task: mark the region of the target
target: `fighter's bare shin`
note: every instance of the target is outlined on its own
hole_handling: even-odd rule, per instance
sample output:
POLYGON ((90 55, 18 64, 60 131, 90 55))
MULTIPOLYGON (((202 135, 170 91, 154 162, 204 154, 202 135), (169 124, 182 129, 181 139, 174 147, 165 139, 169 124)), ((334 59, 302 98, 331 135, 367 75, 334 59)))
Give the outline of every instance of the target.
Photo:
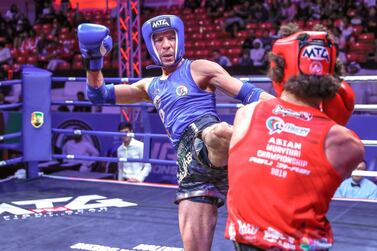
POLYGON ((203 130, 202 134, 202 138, 208 150, 208 157, 210 161, 214 167, 223 167, 227 165, 228 157, 228 152, 231 136, 232 136, 233 128, 232 126, 225 122, 220 122, 222 123, 215 124, 203 130))

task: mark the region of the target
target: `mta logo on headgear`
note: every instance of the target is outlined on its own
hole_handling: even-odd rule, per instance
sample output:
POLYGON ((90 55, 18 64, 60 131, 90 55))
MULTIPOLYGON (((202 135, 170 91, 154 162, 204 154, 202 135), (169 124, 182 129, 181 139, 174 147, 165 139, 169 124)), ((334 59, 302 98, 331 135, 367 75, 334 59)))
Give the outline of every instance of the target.
POLYGON ((171 27, 171 23, 169 18, 164 18, 154 21, 153 20, 151 24, 152 26, 152 30, 155 31, 157 29, 164 27, 171 27))
POLYGON ((329 59, 329 56, 327 48, 322 46, 315 46, 311 45, 311 46, 306 47, 303 52, 302 57, 305 57, 316 60, 323 60, 325 59, 328 63, 329 59))

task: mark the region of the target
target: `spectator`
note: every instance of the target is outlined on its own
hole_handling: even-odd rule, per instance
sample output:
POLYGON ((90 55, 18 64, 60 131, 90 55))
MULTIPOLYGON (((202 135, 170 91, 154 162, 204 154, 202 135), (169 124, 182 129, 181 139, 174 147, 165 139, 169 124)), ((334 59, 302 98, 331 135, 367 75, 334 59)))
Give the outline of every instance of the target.
POLYGON ((69 8, 71 4, 70 5, 70 0, 61 0, 61 6, 60 8, 61 12, 66 12, 69 8))
POLYGON ((261 40, 257 38, 253 42, 253 47, 250 51, 250 57, 253 63, 253 65, 259 67, 264 66, 265 62, 265 58, 266 52, 264 48, 263 49, 263 44, 261 40))
POLYGON ((256 38, 255 33, 253 29, 250 29, 249 32, 248 36, 244 41, 242 47, 244 49, 252 49, 253 47, 253 42, 256 38))
POLYGON ((227 56, 223 55, 221 55, 221 53, 219 49, 216 49, 212 51, 212 56, 211 60, 215 62, 224 67, 228 67, 232 65, 230 60, 227 56))
POLYGON ((39 37, 36 47, 39 58, 40 57, 44 56, 45 58, 48 54, 48 48, 50 44, 50 42, 47 38, 45 33, 43 32, 42 32, 39 37))
POLYGON ((10 9, 6 11, 5 17, 6 21, 8 21, 10 23, 16 23, 18 19, 20 14, 19 15, 19 11, 18 8, 16 4, 11 4, 10 9))
POLYGON ((264 22, 268 20, 269 15, 268 11, 262 3, 264 1, 254 1, 254 3, 252 7, 251 8, 251 15, 252 15, 251 19, 258 22, 264 22))
MULTIPOLYGON (((361 176, 352 175, 351 177, 343 181, 335 193, 334 197, 352 198, 365 199, 377 199, 377 185, 368 179, 361 176)), ((367 163, 364 159, 357 167, 356 170, 360 170, 363 171, 367 170, 367 163)))
POLYGON ((27 36, 22 42, 20 47, 20 51, 23 53, 32 52, 32 53, 36 53, 37 44, 38 40, 36 36, 35 30, 34 29, 30 29, 27 36))
MULTIPOLYGON (((71 139, 67 140, 67 142, 63 145, 62 152, 62 153, 66 155, 87 156, 98 156, 99 154, 98 150, 90 143, 81 136, 83 135, 74 135, 71 139)), ((80 172, 90 172, 92 168, 95 161, 77 160, 73 160, 69 159, 66 163, 73 164, 80 164, 80 172)))
POLYGON ((11 65, 13 62, 10 50, 9 48, 5 47, 5 43, 4 39, 1 39, 0 42, 0 79, 4 79, 5 77, 4 65, 11 65))
POLYGON ((243 29, 245 25, 245 21, 237 14, 237 6, 234 6, 232 10, 229 11, 229 13, 228 17, 226 17, 224 22, 223 25, 224 30, 230 33, 233 38, 235 38, 237 33, 240 29, 243 29))
POLYGON ((224 11, 224 4, 225 6, 224 0, 212 0, 210 1, 206 1, 205 3, 205 7, 208 18, 209 16, 213 21, 217 18, 221 16, 224 11))
MULTIPOLYGON (((91 112, 91 106, 86 105, 84 106, 75 106, 73 110, 73 112, 91 112)), ((80 101, 88 101, 85 98, 84 92, 80 91, 78 93, 77 91, 76 97, 77 95, 77 100, 80 101)))
POLYGON ((341 32, 341 37, 345 40, 347 41, 351 36, 353 32, 353 28, 351 24, 349 23, 349 19, 346 17, 344 17, 341 24, 340 24, 339 28, 341 32))
POLYGON ((239 65, 242 66, 253 66, 253 62, 250 57, 250 51, 247 49, 243 49, 241 56, 239 60, 239 65))
MULTIPOLYGON (((143 182, 150 172, 151 171, 151 167, 150 163, 140 163, 134 162, 120 161, 118 165, 118 180, 126 180, 132 182, 143 182)), ((143 157, 144 143, 135 139, 131 136, 124 136, 122 139, 122 144, 118 147, 117 152, 117 158, 129 158, 142 159, 143 157)), ((128 122, 123 122, 118 126, 119 131, 125 133, 133 133, 132 125, 128 122)))
POLYGON ((200 0, 185 0, 184 3, 184 8, 187 8, 192 10, 193 12, 196 8, 197 10, 200 6, 200 0))

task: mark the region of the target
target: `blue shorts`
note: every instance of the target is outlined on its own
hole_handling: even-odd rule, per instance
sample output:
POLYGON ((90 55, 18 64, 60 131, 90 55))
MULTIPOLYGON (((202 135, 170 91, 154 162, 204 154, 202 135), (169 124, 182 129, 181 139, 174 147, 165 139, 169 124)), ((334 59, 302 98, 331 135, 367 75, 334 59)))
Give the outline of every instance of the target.
POLYGON ((208 203, 217 205, 219 207, 224 204, 226 195, 228 188, 227 168, 210 168, 211 165, 206 155, 198 156, 195 145, 201 144, 205 147, 201 139, 197 138, 198 132, 202 131, 207 127, 220 122, 217 117, 207 115, 200 118, 186 128, 178 144, 177 151, 178 170, 177 177, 179 186, 177 191, 176 202, 178 204, 181 200, 188 199, 194 201, 208 203))

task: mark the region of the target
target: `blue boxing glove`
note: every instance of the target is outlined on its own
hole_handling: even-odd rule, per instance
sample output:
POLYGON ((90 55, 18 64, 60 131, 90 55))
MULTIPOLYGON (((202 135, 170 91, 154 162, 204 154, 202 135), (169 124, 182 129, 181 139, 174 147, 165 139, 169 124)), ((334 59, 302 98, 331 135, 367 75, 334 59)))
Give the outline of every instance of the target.
POLYGON ((103 25, 84 23, 78 26, 77 36, 78 34, 79 47, 83 57, 84 61, 84 65, 87 70, 98 71, 102 69, 103 65, 103 57, 111 51, 112 47, 112 39, 109 35, 109 29, 103 25))

